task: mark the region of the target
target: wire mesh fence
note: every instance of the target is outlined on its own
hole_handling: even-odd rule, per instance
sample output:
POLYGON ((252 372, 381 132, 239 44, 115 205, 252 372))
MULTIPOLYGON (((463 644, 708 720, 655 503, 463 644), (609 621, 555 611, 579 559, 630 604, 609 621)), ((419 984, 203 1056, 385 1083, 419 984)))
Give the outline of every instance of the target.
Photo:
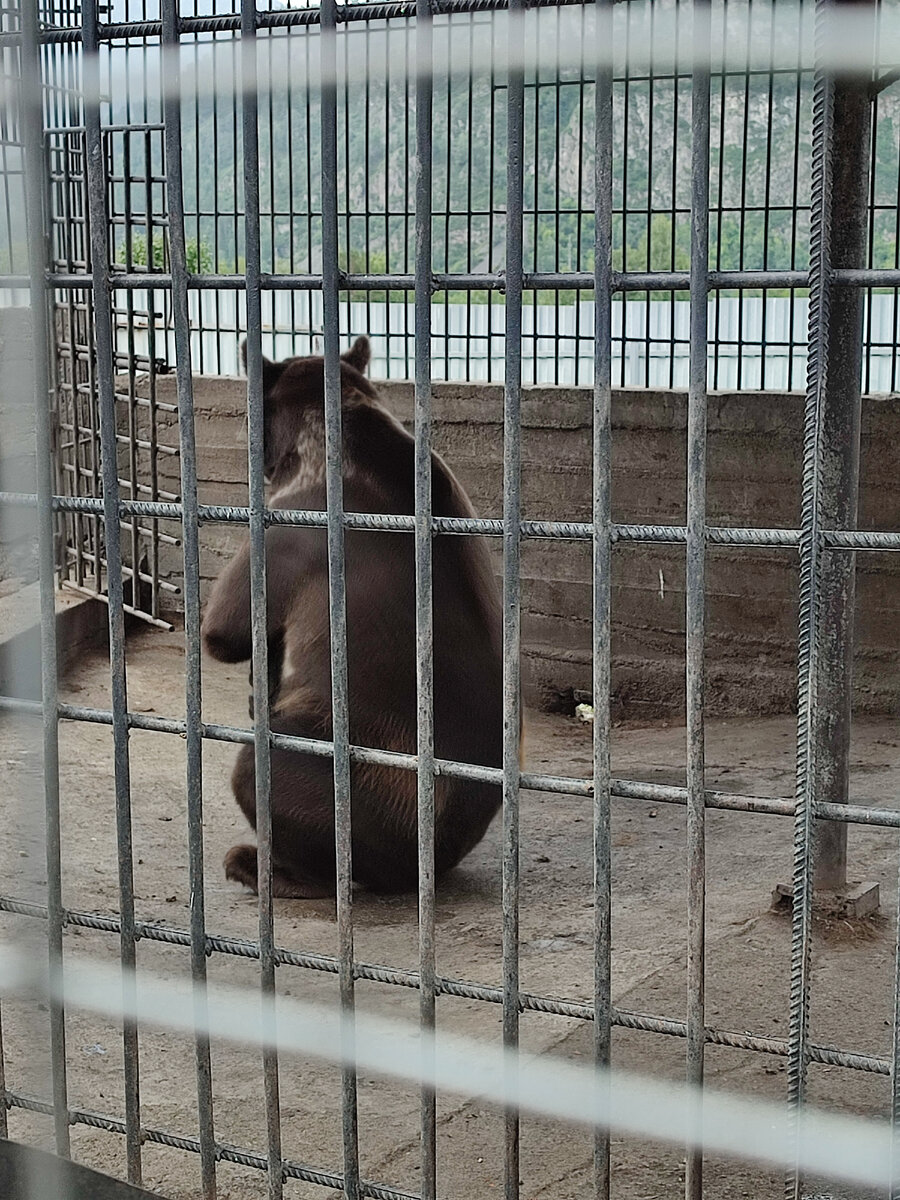
MULTIPOLYGON (((255 959, 263 998, 275 994, 277 967, 336 975, 341 1013, 351 1023, 359 980, 418 990, 422 1029, 433 1028, 438 995, 500 1006, 504 1046, 516 1048, 525 1011, 592 1021, 596 1065, 608 1066, 614 1026, 685 1039, 688 1083, 700 1086, 708 1044, 775 1054, 787 1059, 789 1113, 803 1109, 809 1063, 824 1063, 889 1077, 893 1123, 900 1113, 897 1035, 890 1057, 814 1043, 809 1034, 813 825, 863 823, 898 828, 898 812, 854 805, 823 783, 840 752, 821 736, 820 718, 837 710, 821 622, 834 618, 835 572, 851 570, 855 552, 900 548, 900 532, 866 533, 830 497, 824 475, 829 389, 831 307, 859 297, 860 319, 843 413, 849 429, 854 386, 895 385, 898 157, 889 81, 875 49, 864 86, 876 96, 872 132, 860 141, 869 165, 863 258, 844 262, 832 235, 836 189, 835 106, 842 78, 808 55, 792 69, 723 68, 709 48, 760 30, 782 5, 596 4, 525 11, 512 1, 507 22, 482 3, 401 3, 188 12, 174 0, 103 7, 91 0, 40 14, 32 4, 3 10, 2 69, 17 91, 2 125, 7 263, 0 285, 32 300, 39 474, 35 496, 3 494, 5 504, 35 507, 40 531, 44 693, 40 704, 4 697, 3 707, 42 715, 48 863, 45 903, 0 896, 0 910, 46 922, 52 984, 49 1098, 3 1082, 4 1106, 52 1116, 59 1153, 69 1153, 69 1126, 83 1124, 125 1135, 128 1178, 140 1181, 143 1145, 155 1141, 200 1155, 203 1196, 214 1196, 219 1161, 264 1170, 273 1198, 294 1178, 356 1195, 407 1196, 411 1193, 359 1178, 357 1068, 347 1054, 341 1070, 341 1172, 284 1155, 277 1047, 263 1045, 266 1149, 226 1145, 216 1135, 209 1038, 202 1008, 210 956, 255 959), (706 549, 716 545, 790 548, 800 571, 796 795, 782 800, 708 789, 706 782, 704 684, 706 549), (783 1038, 710 1026, 704 1007, 707 809, 773 813, 795 822, 790 1024, 783 1038), (685 787, 644 784, 610 775, 610 554, 616 541, 676 543, 686 551, 687 774, 685 787), (589 542, 593 560, 593 777, 587 781, 521 769, 520 547, 531 538, 589 542), (685 1019, 625 1010, 611 1003, 611 797, 687 807, 688 990, 685 1019), (435 541, 463 534, 499 539, 503 553, 503 746, 497 763, 467 763, 435 754, 432 571, 435 541), (522 789, 586 796, 594 807, 594 998, 535 995, 519 986, 519 796, 522 789), (348 704, 345 533, 358 529, 402 534, 415 544, 417 716, 414 751, 352 744, 348 704), (706 514, 706 431, 709 388, 806 385, 801 524, 796 529, 712 528, 706 514), (502 987, 445 976, 436 971, 434 873, 436 780, 478 781, 502 788, 502 987), (361 963, 354 952, 351 763, 416 772, 419 969, 361 963), (272 529, 324 528, 329 566, 331 738, 299 737, 271 728, 265 562, 272 529), (330 956, 275 944, 270 761, 275 750, 325 757, 333 763, 338 954, 330 956), (340 351, 355 333, 373 334, 377 366, 416 378, 414 502, 402 513, 344 512, 340 351), (685 525, 625 525, 612 521, 610 474, 612 387, 625 381, 689 386, 685 525), (184 738, 191 902, 188 929, 135 919, 129 731, 141 729, 184 738), (108 725, 113 732, 119 903, 115 916, 65 908, 62 895, 57 735, 59 720, 108 725), (196 989, 197 1133, 147 1126, 142 1117, 134 968, 138 941, 188 947, 196 989), (205 724, 200 706, 199 524, 246 524, 250 546, 254 728, 205 724), (69 926, 117 935, 124 981, 124 1114, 89 1111, 68 1103, 62 930, 69 926), (255 941, 207 930, 203 868, 203 741, 252 745, 259 847, 259 932, 255 941), (432 511, 432 380, 455 376, 504 381, 503 515, 452 518, 432 511), (592 521, 522 521, 522 386, 546 377, 592 387, 592 521), (266 502, 263 355, 302 354, 323 351, 327 508, 303 511, 266 502), (184 562, 185 704, 183 718, 135 712, 126 693, 124 614, 160 619, 159 521, 179 521, 184 562), (239 333, 247 335, 248 506, 198 504, 193 374, 231 367, 239 333), (109 603, 110 693, 107 708, 58 703, 53 588, 57 576, 109 603), (176 373, 178 445, 157 438, 158 374, 176 373), (159 487, 159 459, 178 455, 179 492, 159 487), (499 66, 486 72, 466 59, 487 44, 499 66)), ((426 1077, 421 1096, 421 1197, 438 1195, 435 1094, 426 1077)), ((520 1115, 510 1108, 505 1118, 505 1195, 520 1195, 520 1115)), ((595 1194, 609 1195, 609 1133, 597 1126, 595 1194)), ((687 1149, 686 1195, 703 1195, 703 1151, 687 1149)), ((819 46, 828 33, 828 4, 815 6, 819 46)), ((788 1179, 789 1196, 803 1188, 799 1167, 788 1179)))

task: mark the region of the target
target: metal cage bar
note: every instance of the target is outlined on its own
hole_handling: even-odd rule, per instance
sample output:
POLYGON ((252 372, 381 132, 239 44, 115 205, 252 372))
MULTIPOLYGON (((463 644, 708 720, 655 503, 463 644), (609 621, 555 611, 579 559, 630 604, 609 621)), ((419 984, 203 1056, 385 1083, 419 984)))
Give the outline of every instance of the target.
MULTIPOLYGON (((266 571, 265 478, 265 424, 261 338, 260 271, 260 212, 257 31, 258 17, 254 0, 242 0, 240 52, 248 335, 246 345, 248 416, 250 575, 254 725, 254 759, 258 873, 257 878, 260 951, 260 982, 263 1003, 271 1006, 276 992, 273 900, 270 715, 266 571)), ((270 1200, 281 1200, 284 1183, 277 1048, 271 1043, 262 1048, 266 1119, 268 1189, 270 1200)))
MULTIPOLYGON (((521 575, 520 537, 521 511, 521 385, 522 354, 524 131, 525 85, 523 70, 513 65, 507 75, 507 112, 505 369, 503 423, 503 737, 502 870, 503 1039, 506 1047, 517 1048, 519 1041, 519 828, 521 679, 520 675, 521 575)), ((520 1132, 518 1111, 509 1109, 505 1115, 505 1143, 504 1200, 518 1200, 520 1183, 520 1132)), ((510 28, 510 58, 514 64, 523 44, 521 22, 510 28)), ((511 11, 523 12, 523 0, 511 0, 511 11)))
MULTIPOLYGON (((707 526, 705 532, 709 544, 731 546, 796 548, 800 543, 801 531, 784 527, 764 528, 707 526)), ((822 546, 849 551, 892 551, 900 549, 900 533, 888 531, 819 529, 822 546)), ((613 522, 611 528, 612 541, 685 543, 687 535, 686 527, 678 525, 625 524, 613 522)), ((594 535, 592 522, 520 521, 520 536, 524 539, 552 539, 590 541, 594 535)), ((434 534, 478 534, 503 537, 503 520, 494 519, 434 517, 432 522, 434 534)), ((344 512, 343 519, 344 528, 406 532, 414 532, 414 518, 410 516, 344 512)), ((119 500, 116 510, 121 514, 139 514, 155 519, 182 520, 184 510, 180 502, 162 502, 119 500)), ((267 525, 323 527, 327 524, 327 513, 317 510, 266 509, 264 514, 267 525)), ((201 523, 247 524, 250 510, 246 507, 198 505, 198 517, 201 523)), ((50 503, 56 512, 102 513, 102 501, 94 498, 53 495, 50 503)), ((39 500, 35 494, 0 492, 0 504, 35 508, 39 500)))
MULTIPOLYGON (((709 290, 755 290, 779 288, 806 288, 809 284, 809 271, 771 269, 755 271, 709 270, 707 279, 709 290)), ((639 271, 612 271, 613 292, 690 291, 690 271, 639 271)), ((502 271, 478 273, 432 272, 434 290, 487 291, 502 293, 506 290, 506 274, 502 271)), ((415 291, 415 274, 383 273, 362 274, 339 270, 340 288, 371 291, 415 291)), ((830 275, 834 284, 863 289, 900 287, 900 268, 835 268, 830 275)), ((523 289, 556 291, 562 289, 593 290, 594 272, 523 272, 523 289)), ((318 273, 260 273, 260 288, 273 291, 321 291, 324 277, 318 273)), ((243 291, 247 285, 245 275, 192 272, 188 275, 189 290, 218 289, 224 291, 243 291)), ((46 281, 49 286, 64 289, 84 289, 86 277, 75 272, 47 271, 46 281)), ((149 276, 140 273, 116 272, 115 290, 147 289, 149 276)), ((4 273, 0 275, 0 287, 12 289, 28 287, 29 275, 4 273)), ((153 289, 170 290, 172 285, 171 273, 161 271, 152 275, 153 289)))
MULTIPOLYGON (((610 695, 611 673, 611 584, 612 548, 611 491, 612 461, 612 257, 613 193, 613 76, 611 68, 598 64, 595 87, 594 130, 595 281, 594 370, 592 447, 592 618, 593 648, 592 677, 594 708, 593 749, 594 854, 593 875, 594 907, 594 1057, 599 1069, 610 1066, 612 1033, 611 988, 611 716, 610 695)), ((597 1200, 608 1200, 610 1193, 610 1139, 608 1130, 597 1129, 594 1141, 594 1184, 597 1200)), ((611 0, 596 0, 596 46, 601 51, 612 44, 613 29, 611 0)))
MULTIPOLYGON (((210 1046, 206 1028, 206 934, 203 850, 202 727, 198 490, 191 344, 186 279, 187 272, 182 161, 181 104, 169 78, 164 104, 169 222, 169 244, 173 282, 172 309, 177 348, 176 363, 183 518, 185 670, 186 780, 190 896, 191 968, 195 989, 195 1048, 202 1192, 205 1200, 216 1200, 215 1137, 210 1046)), ((178 0, 163 0, 163 44, 169 52, 164 64, 169 72, 177 71, 175 57, 178 53, 178 0)))
MULTIPOLYGON (((432 58, 433 27, 430 0, 419 0, 416 11, 417 75, 416 79, 415 374, 415 503, 417 714, 417 765, 420 1020, 423 1030, 434 1030, 436 1016, 435 959, 435 752, 433 659, 434 640, 432 554, 432 457, 431 330, 432 212, 432 58)), ((436 1098, 434 1088, 425 1082, 421 1094, 421 1200, 435 1200, 437 1192, 436 1165, 436 1098)), ((428 1079, 432 1058, 423 1061, 423 1079, 428 1079)))
MULTIPOLYGON (((808 1063, 810 970, 812 923, 812 841, 816 772, 816 733, 817 637, 820 572, 819 495, 822 415, 827 380, 830 285, 830 225, 831 139, 833 80, 824 71, 817 70, 814 88, 810 249, 809 349, 803 447, 798 635, 798 709, 795 824, 794 829, 788 1085, 789 1110, 794 1120, 805 1099, 808 1063)), ((818 50, 827 35, 830 0, 816 0, 816 38, 818 50)), ((787 1200, 800 1200, 803 1184, 797 1169, 786 1181, 787 1200)))
MULTIPOLYGON (((687 1081, 698 1088, 703 1086, 705 1041, 705 910, 706 886, 705 828, 705 663, 704 658, 706 591, 707 361, 708 318, 707 285, 709 242, 710 142, 710 71, 704 60, 709 54, 711 12, 708 0, 694 0, 692 8, 694 47, 699 61, 693 72, 691 98, 691 277, 690 300, 690 381, 688 399, 687 455, 687 497, 685 653, 686 661, 687 864, 688 878, 687 907, 688 931, 687 964, 687 1081)), ((689 1148, 686 1156, 685 1200, 699 1200, 703 1192, 703 1151, 689 1148)))
MULTIPOLYGON (((24 174, 32 319, 34 323, 34 390, 38 508, 38 547, 40 571, 40 625, 43 776, 48 924, 48 963, 50 977, 61 990, 64 981, 63 930, 65 922, 62 894, 58 716, 57 653, 54 583, 55 579, 54 525, 50 504, 53 482, 48 364, 40 352, 49 348, 48 307, 43 278, 46 268, 46 247, 41 222, 44 212, 43 143, 37 13, 35 6, 21 2, 18 13, 23 36, 18 100, 25 153, 24 174)), ((65 1005, 57 999, 49 1004, 51 1071, 56 1152, 67 1157, 70 1152, 66 1050, 65 1005)))
MULTIPOLYGON (((706 807, 768 815, 795 816, 794 799, 765 797, 707 789, 706 807)), ((900 812, 862 805, 815 802, 815 816, 822 819, 889 828, 900 828, 900 812)), ((687 789, 679 786, 655 784, 613 778, 610 790, 615 797, 657 803, 687 804, 687 789)), ((590 779, 523 772, 520 777, 521 786, 529 790, 592 798, 594 782, 590 779)), ((447 776, 502 785, 502 769, 446 760, 435 759, 435 772, 447 776)), ((351 761, 378 764, 413 771, 417 768, 417 755, 350 745, 351 761)), ((270 735, 271 746, 327 757, 333 755, 333 742, 274 733, 270 735)), ((181 720, 129 712, 127 718, 129 728, 180 735, 186 734, 186 723, 181 720)), ((60 703, 57 710, 60 719, 112 725, 112 711, 60 703)), ((235 744, 253 744, 254 731, 216 724, 203 724, 203 736, 208 740, 229 742, 235 744)), ((0 695, 0 710, 39 714, 40 703, 0 695)))
MULTIPOLYGON (((340 1003, 345 1022, 352 1024, 355 1006, 354 941, 352 902, 352 833, 351 829, 350 724, 347 670, 347 629, 343 507, 342 391, 340 358, 339 299, 340 279, 338 230, 337 47, 337 12, 335 0, 327 0, 321 10, 321 148, 325 458, 332 707, 332 724, 340 1003)), ((356 1067, 348 1062, 342 1065, 341 1109, 344 1191, 347 1200, 356 1200, 360 1190, 356 1067)))
MULTIPOLYGON (((821 1044, 809 1043, 809 1061, 887 1077, 891 1075, 891 1063, 889 1057, 849 1052, 821 1044)), ((766 1036, 707 1026, 707 1043, 739 1050, 750 1050, 786 1058, 789 1054, 789 1038, 766 1036)), ((673 1037, 686 1038, 686 1021, 614 1007, 610 1008, 612 1026, 673 1037)), ((593 1021, 593 1006, 586 1002, 520 991, 522 1010, 593 1021)), ((504 989, 468 981, 438 976, 436 982, 438 994, 502 1005, 504 989)), ((386 965, 356 962, 356 978, 418 990, 419 978, 417 971, 406 971, 386 965)), ((338 975, 340 961, 333 957, 278 947, 276 955, 279 964, 338 975)), ((208 934, 208 951, 254 960, 259 958, 259 943, 221 935, 208 934)), ((190 931, 140 921, 137 926, 141 939, 190 948, 190 931)), ((69 910, 66 918, 73 927, 118 934, 119 922, 117 917, 69 910)), ((0 896, 0 910, 39 920, 47 919, 46 905, 0 896)), ((124 1133, 124 1123, 120 1121, 115 1131, 124 1133)), ((12 1089, 9 1094, 13 1097, 21 1095, 12 1089)), ((21 1106, 11 1099, 10 1107, 21 1106)), ((52 1113, 52 1105, 46 1105, 46 1110, 52 1113)), ((264 1156, 261 1169, 266 1170, 264 1156)))
MULTIPOLYGON (((99 5, 96 0, 85 0, 82 8, 85 88, 85 166, 90 224, 92 294, 96 354, 108 600, 115 787, 121 919, 120 946, 126 1012, 133 1008, 134 980, 132 973, 136 963, 130 772, 128 741, 123 579, 120 524, 118 518, 119 479, 117 474, 113 336, 111 320, 111 291, 100 89, 99 5)), ((141 1184, 141 1152, 139 1054, 137 1025, 127 1017, 123 1021, 126 1139, 129 1182, 141 1184)))

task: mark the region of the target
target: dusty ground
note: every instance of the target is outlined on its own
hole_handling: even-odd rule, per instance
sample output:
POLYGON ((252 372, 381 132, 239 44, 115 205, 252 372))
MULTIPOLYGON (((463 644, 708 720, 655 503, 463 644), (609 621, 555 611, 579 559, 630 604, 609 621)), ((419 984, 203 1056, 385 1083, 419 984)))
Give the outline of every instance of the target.
MULTIPOLYGON (((791 822, 783 817, 708 812, 708 1022, 723 1028, 779 1037, 788 1032, 789 922, 768 911, 772 886, 789 878, 791 822)), ((614 800, 614 1000, 620 1007, 680 1018, 685 1016, 685 812, 680 807, 614 800)), ((588 800, 527 793, 522 798, 521 986, 539 993, 588 1000, 591 993, 591 820, 588 800)), ((897 838, 885 830, 857 828, 850 832, 852 874, 881 883, 884 917, 860 924, 818 923, 814 955, 812 1039, 882 1056, 890 1051, 897 838)), ((188 880, 185 826, 184 743, 175 736, 137 732, 130 738, 137 917, 187 928, 188 880)), ((111 734, 105 727, 63 722, 60 728, 65 905, 111 913, 118 905, 111 734)), ((496 985, 500 980, 499 830, 496 822, 485 841, 448 880, 438 899, 438 970, 444 974, 496 985)), ((32 722, 4 721, 0 783, 6 833, 0 853, 4 891, 41 898, 44 878, 40 832, 39 728, 32 722)), ((502 1122, 477 1097, 439 1097, 439 1192, 447 1200, 476 1200, 502 1194, 502 1122)), ((246 831, 227 784, 235 747, 208 742, 203 749, 208 930, 250 938, 256 935, 255 899, 222 877, 222 855, 246 831)), ((711 725, 707 742, 710 785, 771 795, 791 794, 794 721, 782 718, 711 725)), ((412 1089, 365 1076, 360 1082, 360 1139, 363 1177, 415 1191, 418 1171, 418 1094, 412 1089)), ((285 1156, 326 1169, 341 1170, 338 1072, 309 1061, 283 1060, 280 1079, 285 1156)), ((196 1132, 196 1094, 191 1046, 185 1039, 141 1031, 141 1086, 144 1124, 189 1136, 196 1132)), ((528 1200, 570 1200, 590 1194, 590 1139, 586 1133, 526 1118, 522 1138, 523 1196, 528 1200)), ((67 1023, 70 1103, 99 1112, 122 1115, 121 1039, 111 1023, 72 1012, 67 1023)), ((219 1139, 263 1152, 266 1142, 260 1065, 256 1052, 216 1043, 213 1048, 216 1132, 219 1139)), ((181 637, 150 632, 129 641, 129 702, 135 710, 173 716, 184 712, 181 637)), ((358 896, 355 949, 359 960, 416 968, 415 900, 358 896)), ((900 789, 900 735, 894 722, 866 721, 855 728, 853 794, 858 800, 895 806, 900 789)), ((678 1195, 684 1167, 678 1151, 617 1138, 614 1149, 613 1195, 629 1200, 678 1195)), ((616 775, 654 781, 683 782, 682 728, 617 729, 613 763, 616 775)), ((47 1095, 44 1013, 10 1002, 3 1009, 3 1044, 10 1088, 47 1095)), ((590 730, 569 718, 531 714, 527 766, 552 773, 586 775, 590 770, 590 730)), ((707 1058, 709 1083, 738 1092, 780 1098, 785 1091, 784 1059, 711 1046, 707 1058)), ((816 1065, 811 1072, 811 1097, 825 1105, 879 1116, 888 1110, 885 1078, 816 1065)), ((278 901, 275 938, 282 947, 336 953, 336 930, 330 902, 278 901)), ((675 1078, 681 1075, 685 1043, 677 1038, 616 1030, 615 1064, 675 1078)), ((199 1197, 199 1162, 196 1155, 148 1144, 144 1151, 145 1182, 173 1200, 199 1197)), ((573 1059, 590 1060, 591 1027, 577 1021, 529 1013, 521 1020, 524 1044, 573 1059)), ((204 718, 236 724, 246 723, 247 669, 204 664, 204 718)), ((708 1195, 722 1198, 782 1196, 780 1177, 712 1160, 707 1165, 708 1195)), ((440 998, 439 1024, 492 1042, 500 1038, 497 1006, 440 998)), ((77 1125, 72 1136, 78 1158, 113 1173, 124 1170, 123 1138, 77 1125)), ((86 706, 108 704, 107 664, 99 658, 85 663, 64 687, 64 698, 86 706)), ((407 990, 361 982, 358 1002, 375 1013, 416 1017, 417 995, 407 990)), ((279 988, 297 997, 333 998, 335 979, 312 971, 280 967, 279 988)), ((224 1164, 219 1169, 220 1195, 233 1200, 267 1195, 263 1173, 224 1164)), ((188 951, 141 941, 139 964, 158 973, 188 971, 188 951)), ((117 938, 72 928, 66 934, 66 953, 116 959, 117 938)), ((212 979, 253 984, 254 963, 216 954, 209 964, 212 979)), ((48 1142, 49 1121, 13 1109, 10 1136, 48 1142)), ((40 940, 43 926, 27 919, 2 917, 0 935, 40 940)), ((320 1189, 291 1181, 285 1193, 293 1198, 325 1195, 320 1189)))

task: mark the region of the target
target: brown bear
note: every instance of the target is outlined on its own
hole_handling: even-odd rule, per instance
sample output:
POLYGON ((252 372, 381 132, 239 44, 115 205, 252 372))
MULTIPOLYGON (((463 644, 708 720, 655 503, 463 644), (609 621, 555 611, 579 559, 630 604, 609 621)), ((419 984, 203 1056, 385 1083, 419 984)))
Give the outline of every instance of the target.
MULTIPOLYGON (((346 529, 345 538, 350 744, 415 754, 417 719, 414 537, 411 533, 346 529)), ((500 767, 503 733, 501 619, 498 590, 484 542, 479 536, 447 534, 433 540, 434 702, 435 753, 438 758, 500 767)), ((327 544, 325 528, 271 526, 266 531, 267 599, 272 731, 330 741, 332 720, 327 544)), ((369 361, 369 340, 360 337, 341 360, 343 485, 345 512, 408 514, 414 513, 414 440, 384 407, 364 373, 369 361)), ((273 894, 283 897, 331 896, 335 889, 333 760, 273 747, 271 755, 273 894)), ((320 357, 304 357, 264 365, 265 475, 273 491, 270 508, 325 510, 324 365, 320 357)), ((414 890, 418 879, 416 772, 354 761, 351 766, 352 879, 377 892, 414 890)), ((438 775, 435 780, 435 874, 454 867, 483 837, 502 800, 500 786, 438 775)), ((251 658, 249 546, 247 542, 216 581, 201 624, 205 649, 220 662, 241 662, 251 658)), ((473 517, 468 497, 439 455, 432 453, 432 500, 434 516, 473 517)), ((231 780, 236 799, 250 822, 255 824, 254 747, 242 746, 231 780)), ((226 876, 256 889, 256 847, 238 844, 225 857, 226 876)))

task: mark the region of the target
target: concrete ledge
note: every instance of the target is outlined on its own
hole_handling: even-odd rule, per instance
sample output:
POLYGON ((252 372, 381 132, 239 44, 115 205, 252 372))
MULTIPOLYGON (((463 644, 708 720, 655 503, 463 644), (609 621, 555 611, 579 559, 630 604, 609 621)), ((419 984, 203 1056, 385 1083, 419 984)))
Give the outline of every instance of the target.
MULTIPOLYGON (((0 598, 0 694, 28 700, 40 700, 42 651, 40 628, 40 592, 38 583, 32 583, 0 598)), ((108 609, 102 601, 59 590, 56 595, 57 676, 62 678, 86 652, 108 647, 108 609)))

